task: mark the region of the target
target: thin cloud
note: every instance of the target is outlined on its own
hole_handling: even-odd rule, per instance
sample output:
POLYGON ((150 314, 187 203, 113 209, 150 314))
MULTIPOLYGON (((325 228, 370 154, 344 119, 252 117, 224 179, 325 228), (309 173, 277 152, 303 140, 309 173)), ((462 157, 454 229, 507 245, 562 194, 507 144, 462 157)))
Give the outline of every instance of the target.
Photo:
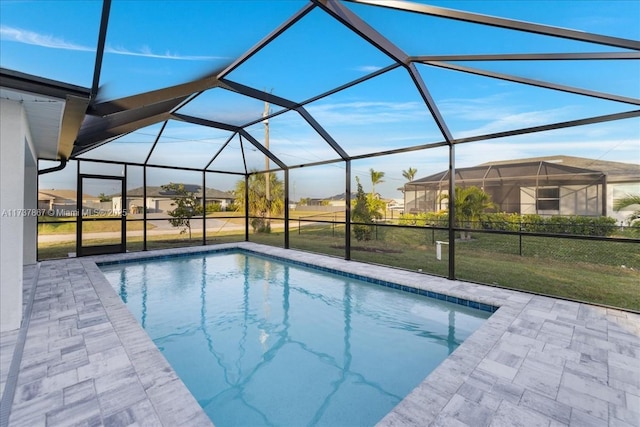
POLYGON ((357 71, 359 71, 369 73, 377 71, 383 68, 384 67, 372 65, 362 65, 364 66, 359 66, 354 69, 357 71))
POLYGON ((359 125, 363 125, 385 123, 404 123, 417 120, 424 120, 427 114, 426 107, 417 102, 365 102, 358 101, 354 102, 323 104, 306 107, 307 109, 320 123, 331 123, 335 125, 352 125, 356 123, 359 125))
MULTIPOLYGON (((72 51, 95 52, 95 48, 67 41, 62 38, 50 35, 46 35, 23 29, 2 25, 0 28, 0 40, 14 42, 47 48, 72 51)), ((119 47, 105 46, 105 53, 120 55, 162 59, 186 61, 208 61, 213 60, 228 59, 227 57, 219 56, 191 55, 182 55, 173 52, 167 51, 163 53, 154 53, 147 45, 138 51, 127 49, 123 47, 119 47)))
POLYGON ((470 130, 462 131, 457 133, 459 137, 469 137, 477 135, 484 135, 504 131, 531 127, 553 123, 559 121, 558 117, 563 117, 569 108, 559 108, 555 109, 518 113, 506 114, 502 116, 494 116, 493 120, 481 126, 470 130))
POLYGON ((106 53, 129 56, 133 56, 150 58, 163 59, 187 61, 206 61, 213 60, 228 59, 228 57, 220 56, 188 55, 182 55, 168 51, 164 53, 153 53, 148 46, 143 47, 140 51, 134 51, 119 47, 115 47, 108 46, 104 48, 106 53))
POLYGON ((66 41, 63 39, 49 35, 45 35, 22 29, 2 25, 0 28, 0 39, 10 41, 26 44, 55 49, 59 49, 77 51, 84 51, 93 52, 96 50, 90 47, 81 45, 66 41))

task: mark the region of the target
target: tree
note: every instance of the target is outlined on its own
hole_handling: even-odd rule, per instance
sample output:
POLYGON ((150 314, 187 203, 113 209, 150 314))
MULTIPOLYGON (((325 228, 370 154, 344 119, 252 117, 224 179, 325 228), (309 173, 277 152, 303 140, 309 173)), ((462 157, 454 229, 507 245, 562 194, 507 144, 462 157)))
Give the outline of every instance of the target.
POLYGON ((173 218, 168 220, 171 224, 171 225, 180 229, 180 234, 185 234, 188 229, 189 234, 189 238, 191 241, 192 235, 190 220, 193 216, 201 215, 203 211, 203 207, 196 197, 195 193, 187 190, 183 184, 171 183, 160 186, 165 190, 174 194, 171 205, 177 207, 173 210, 167 213, 173 218))
MULTIPOLYGON (((454 213, 457 225, 462 228, 472 228, 474 223, 478 222, 482 213, 486 210, 496 207, 491 200, 490 195, 478 187, 474 186, 468 187, 455 187, 454 213)), ((471 240, 471 233, 462 231, 461 234, 461 240, 471 240)), ((449 194, 443 194, 439 199, 449 199, 449 194)))
POLYGON ((98 197, 100 202, 107 202, 112 201, 112 197, 110 196, 108 196, 104 193, 100 193, 98 197))
POLYGON ((628 195, 620 199, 618 199, 614 202, 613 209, 617 212, 623 210, 627 210, 627 208, 631 208, 635 206, 634 210, 631 214, 627 216, 627 220, 629 225, 633 225, 634 221, 640 220, 640 195, 628 195))
MULTIPOLYGON (((417 169, 411 167, 407 170, 403 170, 402 173, 403 177, 409 182, 413 181, 417 172, 417 169)), ((414 186, 414 196, 413 203, 414 201, 414 206, 417 210, 417 186, 414 186)), ((405 196, 405 210, 406 208, 406 198, 405 196)))
POLYGON ((372 183, 372 194, 376 195, 375 194, 375 185, 384 182, 383 178, 386 172, 376 171, 372 168, 370 170, 371 181, 372 183))
POLYGON ((403 177, 409 182, 413 181, 417 172, 417 169, 411 167, 407 170, 403 170, 402 173, 403 177))
MULTIPOLYGON (((367 201, 367 198, 360 182, 359 177, 356 176, 357 190, 355 201, 351 215, 353 221, 360 223, 368 223, 372 222, 372 218, 367 201)), ((366 225, 356 224, 353 228, 355 238, 359 241, 371 239, 371 227, 366 225)))
MULTIPOLYGON (((267 215, 281 215, 284 211, 284 186, 275 173, 251 173, 248 178, 249 196, 249 216, 254 217, 251 222, 254 232, 270 232, 270 224, 267 215), (269 176, 269 199, 266 195, 266 177, 269 176)), ((239 180, 236 184, 234 192, 235 198, 234 204, 237 211, 245 212, 245 180, 239 180)))

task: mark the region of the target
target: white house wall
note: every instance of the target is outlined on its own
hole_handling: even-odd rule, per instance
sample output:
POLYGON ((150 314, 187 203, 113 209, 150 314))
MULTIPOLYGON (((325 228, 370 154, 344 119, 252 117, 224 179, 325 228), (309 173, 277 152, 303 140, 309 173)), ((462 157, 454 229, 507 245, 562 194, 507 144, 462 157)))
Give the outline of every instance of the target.
MULTIPOLYGON (((640 195, 640 182, 636 182, 632 183, 621 183, 609 184, 607 190, 607 203, 608 209, 613 206, 614 202, 618 199, 633 195, 640 195)), ((640 209, 640 206, 630 207, 617 213, 611 208, 608 212, 608 216, 615 218, 623 224, 627 222, 627 218, 636 210, 640 209)))
MULTIPOLYGON (((600 185, 585 186, 583 185, 566 185, 560 187, 560 191, 559 210, 540 210, 536 211, 536 187, 521 187, 520 192, 521 214, 558 215, 563 215, 600 216, 602 213, 602 191, 600 185)), ((607 207, 607 212, 612 212, 611 206, 609 203, 607 207)))
MULTIPOLYGON (((20 210, 25 208, 25 189, 33 186, 31 173, 29 173, 29 181, 25 187, 25 145, 29 137, 28 124, 22 103, 5 99, 0 99, 0 106, 0 181, 0 241, 0 332, 19 329, 22 316, 23 260, 25 255, 23 241, 25 235, 24 216, 20 210)), ((32 196, 37 199, 37 189, 32 196)), ((31 244, 35 244, 35 238, 31 244)))

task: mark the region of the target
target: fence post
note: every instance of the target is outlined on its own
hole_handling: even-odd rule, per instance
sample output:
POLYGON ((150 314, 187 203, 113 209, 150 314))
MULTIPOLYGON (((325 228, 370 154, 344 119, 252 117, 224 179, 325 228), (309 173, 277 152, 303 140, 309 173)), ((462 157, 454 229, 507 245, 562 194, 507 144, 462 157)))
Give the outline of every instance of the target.
POLYGON ((301 222, 299 218, 298 220, 298 233, 300 236, 301 232, 301 222))
POLYGON ((520 220, 519 229, 519 255, 522 256, 522 223, 520 220))
POLYGON ((335 228, 336 218, 336 214, 334 214, 334 217, 332 225, 332 237, 335 237, 335 228))

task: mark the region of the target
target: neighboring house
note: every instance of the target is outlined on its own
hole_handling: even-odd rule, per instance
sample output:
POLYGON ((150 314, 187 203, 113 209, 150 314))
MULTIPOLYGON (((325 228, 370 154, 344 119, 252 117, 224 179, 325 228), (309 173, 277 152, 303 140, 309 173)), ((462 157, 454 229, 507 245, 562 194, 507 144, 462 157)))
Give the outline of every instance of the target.
MULTIPOLYGON (((62 210, 69 211, 77 209, 77 193, 75 189, 71 190, 67 189, 63 190, 46 189, 38 191, 38 209, 42 209, 50 211, 62 210)), ((92 195, 84 194, 82 196, 82 205, 84 209, 103 209, 104 207, 100 202, 100 198, 92 195)))
MULTIPOLYGON (((146 206, 148 213, 164 213, 175 208, 171 206, 176 192, 166 190, 159 186, 147 186, 146 193, 146 203, 144 200, 144 187, 135 188, 127 191, 127 197, 128 211, 131 213, 143 213, 143 206, 146 206)), ((234 197, 233 193, 210 188, 207 188, 205 194, 206 205, 219 204, 222 210, 226 210, 234 201, 234 197)), ((191 184, 185 184, 185 189, 190 192, 193 192, 202 205, 202 186, 191 184)), ((116 212, 120 212, 122 207, 121 194, 112 196, 113 208, 116 212)))
MULTIPOLYGON (((559 155, 554 156, 491 162, 472 167, 456 169, 455 184, 460 187, 477 186, 490 194, 497 211, 524 214, 559 215, 609 216, 622 221, 629 215, 630 211, 614 212, 613 207, 614 201, 631 194, 640 194, 640 165, 618 162, 604 161, 586 158, 559 155)), ((448 194, 449 172, 444 171, 409 182, 403 186, 405 212, 410 213, 439 211, 447 208, 447 199, 443 199, 442 195, 448 194)))
MULTIPOLYGON (((303 205, 298 204, 297 210, 309 210, 333 212, 342 211, 346 208, 346 193, 343 193, 325 198, 313 198, 305 199, 305 204, 303 205)), ((403 199, 382 199, 380 195, 376 193, 377 197, 385 203, 387 209, 402 211, 404 210, 403 199)), ((357 193, 353 192, 351 195, 351 203, 354 203, 357 193)))

